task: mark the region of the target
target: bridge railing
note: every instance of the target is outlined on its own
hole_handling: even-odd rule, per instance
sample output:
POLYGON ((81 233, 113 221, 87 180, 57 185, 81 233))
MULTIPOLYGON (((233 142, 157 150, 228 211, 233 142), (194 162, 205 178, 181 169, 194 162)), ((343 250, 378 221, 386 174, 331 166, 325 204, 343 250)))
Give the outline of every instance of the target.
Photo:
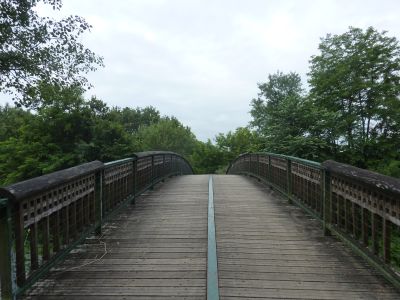
POLYGON ((295 202, 322 223, 326 234, 333 233, 348 244, 371 264, 378 269, 391 281, 400 287, 400 280, 396 274, 400 269, 400 180, 344 164, 332 161, 328 161, 321 163, 305 160, 294 157, 269 153, 247 153, 241 155, 233 161, 227 170, 227 174, 247 174, 265 182, 286 196, 290 202, 295 202))
POLYGON ((64 257, 70 250, 94 231, 101 234, 101 224, 105 219, 127 203, 133 202, 136 196, 167 177, 175 175, 192 174, 192 169, 189 163, 180 155, 170 152, 152 152, 135 153, 135 157, 107 163, 95 161, 21 182, 0 189, 0 268, 1 290, 2 299, 13 299, 29 287, 58 261, 64 257))

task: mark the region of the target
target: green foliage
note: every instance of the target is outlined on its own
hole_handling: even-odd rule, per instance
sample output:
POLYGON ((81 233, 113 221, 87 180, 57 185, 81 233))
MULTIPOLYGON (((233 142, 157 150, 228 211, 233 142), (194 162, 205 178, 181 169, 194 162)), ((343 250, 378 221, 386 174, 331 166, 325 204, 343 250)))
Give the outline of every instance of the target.
MULTIPOLYGON (((0 17, 5 26, 0 27, 0 91, 21 95, 17 104, 31 105, 33 112, 9 106, 0 107, 0 184, 7 184, 96 159, 107 161, 132 156, 133 152, 151 150, 166 150, 176 152, 188 157, 196 173, 224 172, 230 161, 242 153, 264 150, 319 161, 331 159, 378 171, 387 175, 400 177, 400 48, 397 40, 370 28, 365 30, 353 28, 341 35, 328 35, 320 41, 319 54, 312 57, 309 76, 310 93, 306 92, 302 85, 300 76, 294 72, 286 74, 279 72, 269 75, 266 82, 258 84, 259 96, 251 101, 251 126, 215 136, 215 145, 209 140, 205 143, 198 141, 190 129, 173 117, 162 117, 154 107, 138 108, 108 107, 106 103, 94 97, 86 101, 82 96, 88 82, 79 74, 93 69, 93 65, 101 64, 101 59, 78 43, 76 38, 90 27, 84 20, 78 17, 69 18, 56 22, 47 18, 40 18, 33 9, 38 1, 25 1, 7 0, 0 2, 0 17)), ((61 2, 57 0, 43 0, 60 10, 61 2)))
POLYGON ((294 73, 284 74, 280 72, 269 76, 267 82, 258 85, 260 92, 258 98, 251 101, 252 125, 265 141, 265 149, 272 152, 291 155, 319 161, 329 158, 364 168, 375 170, 391 176, 399 176, 400 148, 400 48, 396 38, 388 37, 385 31, 381 33, 371 27, 365 30, 351 27, 348 32, 340 35, 328 35, 322 39, 319 47, 320 53, 312 57, 309 76, 310 94, 305 93, 301 85, 300 75, 294 73))
POLYGON ((4 107, 0 107, 0 141, 13 137, 16 137, 18 134, 18 129, 30 119, 30 113, 19 108, 10 107, 7 103, 4 107))
POLYGON ((387 163, 391 165, 391 159, 399 161, 399 141, 400 125, 399 121, 400 107, 399 99, 400 91, 400 47, 396 38, 387 36, 386 32, 381 33, 371 27, 365 30, 351 27, 348 32, 340 35, 328 35, 322 39, 319 47, 320 53, 312 57, 309 83, 311 87, 310 96, 315 106, 330 112, 330 119, 326 121, 331 124, 332 129, 327 137, 331 146, 337 154, 337 157, 341 160, 360 167, 391 171, 391 166, 383 167, 376 162, 389 159, 387 163))
POLYGON ((265 150, 271 152, 290 155, 297 156, 309 159, 318 159, 317 153, 322 153, 327 146, 324 140, 312 136, 318 129, 318 124, 321 112, 315 109, 309 100, 304 94, 299 74, 293 72, 288 74, 278 73, 269 76, 267 82, 258 85, 260 90, 258 98, 252 100, 251 104, 252 108, 250 112, 253 118, 251 124, 263 138, 265 143, 265 150))
POLYGON ((146 126, 157 119, 160 113, 151 107, 141 109, 137 108, 111 109, 100 100, 93 98, 87 101, 82 97, 83 89, 78 85, 63 88, 47 84, 40 84, 40 95, 43 100, 41 105, 34 113, 18 108, 13 108, 7 105, 0 110, 0 184, 4 185, 76 165, 81 163, 98 159, 106 162, 129 156, 143 148, 139 146, 137 131, 126 131, 127 124, 139 124, 137 127, 146 126))
POLYGON ((261 139, 257 133, 245 127, 239 127, 233 132, 229 131, 226 135, 221 133, 215 137, 218 149, 224 153, 224 163, 227 164, 239 155, 246 152, 252 152, 259 151, 263 149, 263 143, 261 139))
POLYGON ((141 126, 149 126, 157 123, 161 120, 160 113, 154 107, 150 106, 149 107, 132 109, 127 107, 123 108, 123 109, 116 107, 110 110, 109 115, 109 119, 112 121, 117 122, 123 125, 124 129, 127 133, 133 134, 137 132, 141 126))
POLYGON ((196 139, 190 128, 183 126, 175 117, 163 117, 159 122, 146 126, 140 127, 138 131, 138 138, 143 151, 152 150, 172 151, 185 156, 188 156, 192 154, 196 146, 196 139))
MULTIPOLYGON (((40 83, 44 82, 56 86, 67 86, 78 83, 82 86, 88 86, 87 79, 80 74, 95 70, 97 65, 102 65, 102 58, 97 56, 91 51, 78 42, 80 35, 89 30, 90 26, 83 18, 76 16, 70 16, 59 21, 46 17, 40 17, 36 12, 35 7, 39 1, 35 0, 1 0, 0 5, 0 91, 14 95, 13 99, 18 105, 37 106, 40 101, 40 83)), ((44 0, 43 2, 52 5, 55 10, 61 9, 62 4, 61 0, 44 0)))
POLYGON ((216 146, 212 144, 210 140, 205 143, 201 142, 197 142, 197 146, 195 148, 193 153, 190 158, 190 161, 193 167, 196 174, 211 174, 215 173, 220 169, 224 168, 227 163, 225 153, 216 146))

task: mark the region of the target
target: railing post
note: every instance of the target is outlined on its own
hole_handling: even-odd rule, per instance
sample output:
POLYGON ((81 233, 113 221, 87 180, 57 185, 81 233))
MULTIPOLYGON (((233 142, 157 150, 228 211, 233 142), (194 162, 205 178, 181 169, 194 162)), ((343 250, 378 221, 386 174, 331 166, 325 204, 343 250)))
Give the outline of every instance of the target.
POLYGON ((136 198, 138 191, 138 159, 136 159, 135 162, 134 167, 135 165, 134 169, 135 171, 134 184, 134 192, 135 198, 136 198))
POLYGON ((390 263, 391 259, 391 229, 392 225, 390 221, 385 218, 382 218, 383 226, 382 231, 383 229, 382 239, 383 237, 383 258, 385 262, 386 263, 390 263))
POLYGON ((331 235, 331 232, 329 228, 328 228, 331 223, 331 203, 332 199, 331 186, 331 176, 329 171, 327 170, 322 170, 322 182, 321 182, 323 198, 323 227, 324 235, 326 236, 331 235))
POLYGON ((15 251, 16 255, 16 276, 17 286, 23 286, 26 280, 25 261, 25 246, 24 248, 25 238, 24 219, 22 207, 20 202, 16 205, 15 212, 14 223, 15 229, 15 233, 16 247, 15 251))
POLYGON ((8 199, 0 199, 0 266, 1 294, 1 299, 7 300, 11 299, 15 299, 16 295, 16 289, 15 280, 16 276, 14 272, 13 264, 13 260, 15 256, 13 252, 12 227, 11 207, 8 199))
POLYGON ((361 238, 364 245, 364 246, 368 246, 369 235, 368 216, 369 216, 367 208, 361 207, 361 238))
POLYGON ((150 190, 153 190, 154 188, 154 155, 152 155, 151 158, 151 181, 150 190))
POLYGON ((165 154, 163 154, 163 158, 162 169, 162 179, 163 177, 162 182, 166 181, 165 180, 164 177, 166 176, 167 172, 165 162, 166 162, 165 158, 165 154))
POLYGON ((291 161, 288 157, 287 159, 287 193, 288 201, 291 205, 292 201, 292 198, 291 200, 292 194, 292 186, 291 165, 291 161))
POLYGON ((137 161, 136 159, 132 161, 132 165, 133 171, 132 169, 133 175, 132 173, 133 179, 133 195, 131 199, 131 204, 135 204, 137 188, 137 161))
POLYGON ((272 183, 272 166, 271 162, 272 163, 271 157, 272 156, 268 155, 268 181, 272 183))
POLYGON ((351 204, 352 216, 352 230, 353 236, 356 240, 358 239, 357 226, 356 209, 356 205, 353 201, 351 204))
POLYGON ((98 171, 95 174, 95 209, 96 223, 96 227, 95 231, 97 235, 101 235, 102 215, 102 201, 103 195, 102 182, 103 174, 104 170, 103 169, 98 171))
POLYGON ((372 246, 372 250, 375 255, 376 255, 379 253, 379 249, 378 230, 378 220, 379 216, 373 212, 371 212, 371 230, 372 246))

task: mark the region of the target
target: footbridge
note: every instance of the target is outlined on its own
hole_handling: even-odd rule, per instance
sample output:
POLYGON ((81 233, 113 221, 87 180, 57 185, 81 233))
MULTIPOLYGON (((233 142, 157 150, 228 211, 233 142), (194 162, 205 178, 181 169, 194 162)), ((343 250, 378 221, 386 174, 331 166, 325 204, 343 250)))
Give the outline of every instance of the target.
POLYGON ((331 161, 318 163, 287 156, 265 153, 243 154, 231 163, 226 175, 194 175, 188 161, 180 155, 169 152, 145 152, 128 159, 106 163, 96 161, 11 185, 0 189, 0 270, 2 299, 253 299, 400 299, 398 270, 400 265, 400 180, 331 161))

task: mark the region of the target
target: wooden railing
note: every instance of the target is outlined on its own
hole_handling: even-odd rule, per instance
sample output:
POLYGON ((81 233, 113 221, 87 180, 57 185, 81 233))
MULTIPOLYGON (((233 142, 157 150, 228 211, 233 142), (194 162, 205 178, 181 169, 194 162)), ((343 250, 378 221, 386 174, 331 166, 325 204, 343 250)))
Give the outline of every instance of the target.
POLYGON ((134 201, 135 197, 167 177, 175 175, 189 174, 193 173, 191 166, 182 156, 171 152, 144 152, 136 153, 135 157, 103 164, 100 160, 92 162, 21 182, 0 189, 0 270, 2 299, 13 299, 29 287, 52 266, 92 232, 101 233, 101 224, 105 219, 125 204, 134 201))
POLYGON ((255 177, 263 181, 283 194, 291 202, 295 202, 322 223, 325 234, 334 234, 349 245, 354 250, 363 257, 393 283, 400 288, 400 280, 398 274, 400 267, 400 180, 369 171, 333 161, 319 163, 288 156, 266 153, 247 153, 241 155, 233 161, 227 170, 227 174, 243 174, 255 177))

